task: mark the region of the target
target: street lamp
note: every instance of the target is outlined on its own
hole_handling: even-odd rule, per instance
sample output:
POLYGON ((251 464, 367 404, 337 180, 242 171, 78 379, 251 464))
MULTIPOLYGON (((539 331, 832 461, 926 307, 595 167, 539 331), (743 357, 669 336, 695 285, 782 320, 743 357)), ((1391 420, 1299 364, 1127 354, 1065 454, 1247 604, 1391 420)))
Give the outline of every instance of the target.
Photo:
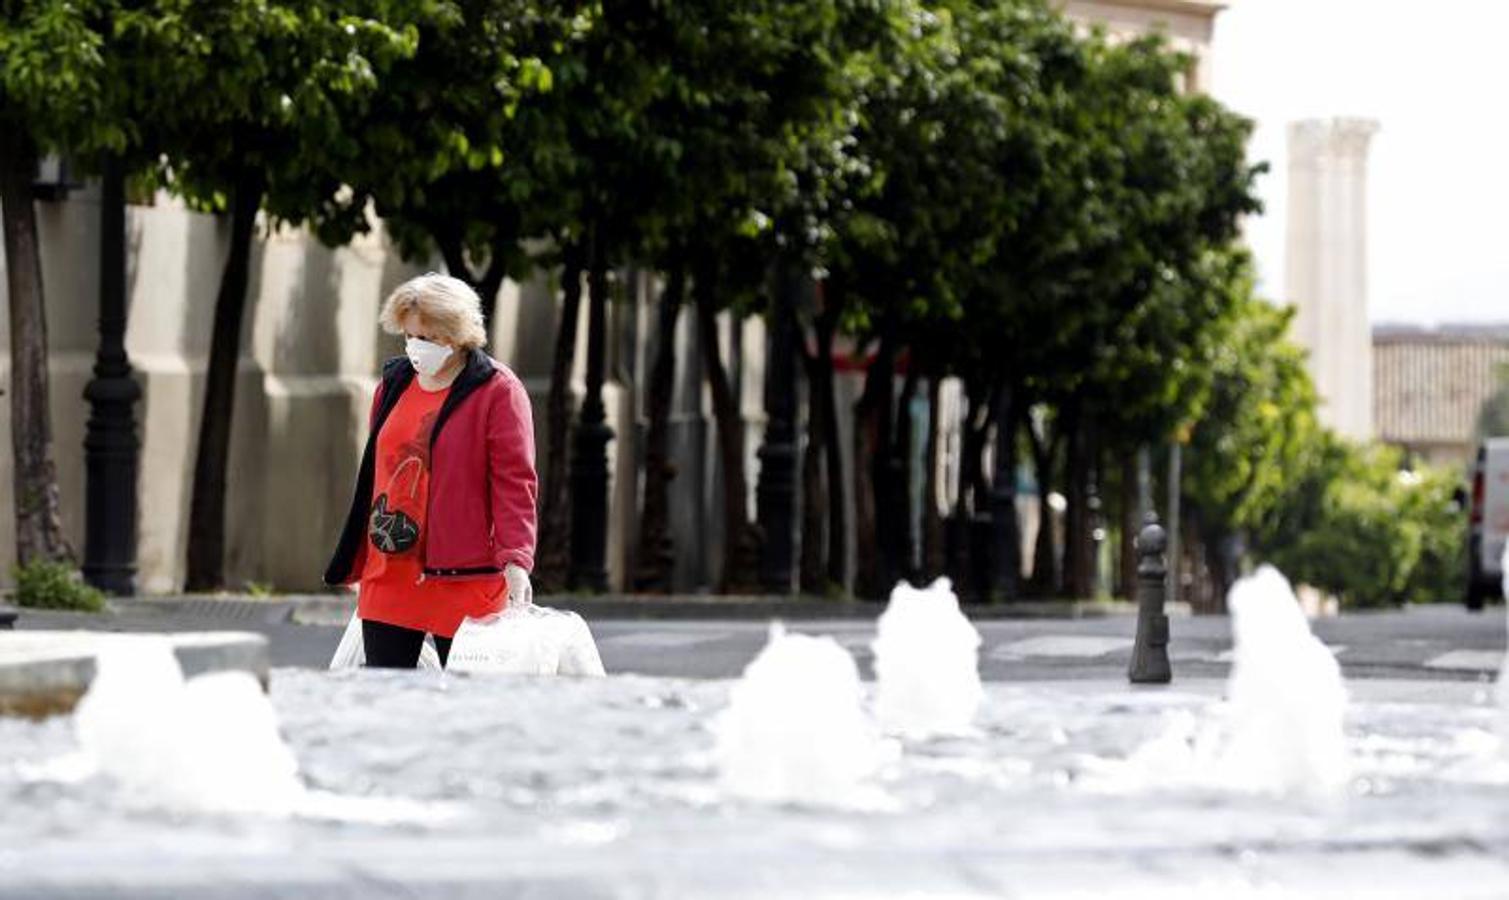
POLYGON ((41 159, 38 164, 38 172, 33 181, 32 190, 34 199, 46 202, 58 202, 66 199, 69 192, 80 189, 83 185, 69 161, 61 155, 54 154, 41 159))
POLYGON ((126 324, 125 297, 126 276, 124 171, 119 159, 111 158, 105 162, 102 184, 100 278, 99 341, 94 373, 83 394, 90 406, 85 439, 86 487, 84 577, 90 584, 110 593, 126 596, 135 592, 136 561, 137 479, 140 446, 133 410, 142 393, 135 379, 124 346, 126 324))

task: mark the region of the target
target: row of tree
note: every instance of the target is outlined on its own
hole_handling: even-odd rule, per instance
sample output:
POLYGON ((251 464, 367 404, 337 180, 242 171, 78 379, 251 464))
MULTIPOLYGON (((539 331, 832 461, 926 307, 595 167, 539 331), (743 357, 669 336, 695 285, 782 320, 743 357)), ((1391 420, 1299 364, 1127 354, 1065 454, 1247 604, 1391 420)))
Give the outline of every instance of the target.
MULTIPOLYGON (((589 393, 578 430, 599 428, 604 317, 613 269, 632 265, 660 272, 635 585, 648 591, 670 587, 669 414, 677 317, 694 315, 716 421, 725 500, 723 588, 753 587, 764 532, 748 515, 743 426, 716 333, 717 316, 799 315, 809 399, 802 457, 801 586, 879 596, 897 577, 966 570, 977 594, 1016 593, 1018 535, 1012 488, 1019 457, 1030 456, 1042 494, 1061 486, 1068 502, 1062 549, 1043 528, 1032 569, 1037 592, 1090 593, 1094 520, 1102 497, 1115 496, 1124 548, 1136 528, 1137 449, 1184 434, 1195 443, 1192 500, 1209 536, 1251 528, 1286 497, 1282 454, 1308 441, 1293 425, 1314 410, 1297 356, 1282 343, 1286 320, 1252 297, 1246 259, 1234 246, 1240 217, 1258 209, 1245 149, 1250 123, 1182 86, 1192 61, 1154 39, 1120 43, 1080 32, 1042 0, 213 0, 0 0, 0 204, 4 205, 16 371, 20 558, 63 553, 47 449, 43 305, 28 187, 40 153, 62 151, 99 170, 111 165, 231 219, 231 246, 217 297, 189 529, 188 588, 217 588, 222 581, 226 475, 235 368, 257 217, 307 226, 335 245, 370 227, 375 210, 407 257, 434 258, 477 287, 490 315, 500 284, 537 266, 558 274, 562 300, 546 420, 550 447, 570 447, 569 378, 582 303, 587 304, 589 393), (932 501, 910 511, 911 399, 924 389, 933 396, 925 498, 937 497, 939 385, 957 377, 968 399, 958 499, 948 516, 932 501), (833 359, 842 340, 868 364, 854 429, 853 472, 842 468, 833 359), (987 522, 993 541, 949 540, 987 522), (814 303, 796 302, 807 280, 820 284, 814 303), (852 528, 858 553, 851 573, 846 546, 852 528)), ((549 453, 542 474, 540 575, 549 587, 563 583, 573 508, 565 453, 549 453)))

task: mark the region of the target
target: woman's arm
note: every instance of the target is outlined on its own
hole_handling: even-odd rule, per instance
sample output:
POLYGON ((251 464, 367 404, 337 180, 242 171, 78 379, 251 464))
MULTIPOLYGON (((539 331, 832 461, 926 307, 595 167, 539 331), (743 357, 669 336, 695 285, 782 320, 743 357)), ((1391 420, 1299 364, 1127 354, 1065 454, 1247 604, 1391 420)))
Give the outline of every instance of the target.
POLYGON ((536 548, 537 480, 535 465, 534 434, 531 405, 523 384, 511 373, 505 372, 502 390, 496 392, 488 423, 489 487, 494 539, 501 565, 515 564, 527 572, 532 570, 536 548))

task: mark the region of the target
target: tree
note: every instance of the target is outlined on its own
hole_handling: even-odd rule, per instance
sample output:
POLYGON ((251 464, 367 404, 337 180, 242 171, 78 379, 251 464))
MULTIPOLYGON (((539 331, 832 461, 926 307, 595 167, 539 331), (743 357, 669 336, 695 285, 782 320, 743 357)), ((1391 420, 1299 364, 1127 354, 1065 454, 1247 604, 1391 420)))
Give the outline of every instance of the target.
POLYGON ((878 597, 901 571, 892 563, 912 556, 906 545, 905 470, 897 456, 895 372, 904 347, 932 381, 948 373, 966 304, 981 287, 988 264, 1014 233, 1012 226, 1042 192, 1043 106, 1056 81, 1075 66, 1075 41, 1069 24, 1041 2, 1007 3, 937 3, 910 8, 905 24, 907 39, 883 44, 859 100, 856 151, 865 177, 851 180, 833 221, 834 237, 826 251, 825 326, 837 322, 875 348, 856 413, 854 458, 869 465, 854 472, 859 594, 878 597))
POLYGON ((73 149, 84 151, 103 143, 120 143, 120 125, 102 115, 107 77, 103 5, 9 0, 0 4, 0 212, 3 216, 11 349, 11 416, 17 556, 19 564, 68 559, 73 553, 62 533, 59 493, 52 450, 47 353, 47 333, 41 260, 33 202, 33 185, 41 153, 73 149))
MULTIPOLYGON (((565 70, 581 65, 576 56, 595 19, 592 3, 541 4, 529 0, 471 0, 435 5, 414 18, 416 52, 395 61, 384 74, 381 89, 365 103, 360 117, 347 126, 350 138, 329 177, 328 194, 345 215, 321 224, 367 229, 366 207, 371 203, 407 259, 420 260, 440 255, 451 274, 469 283, 481 296, 485 322, 492 323, 498 289, 506 277, 521 278, 530 266, 524 243, 531 238, 558 237, 569 227, 575 198, 568 175, 577 162, 566 140, 552 89, 565 70)), ((323 236, 338 244, 349 236, 337 231, 323 236)))
POLYGON ((1089 484, 1105 445, 1118 443, 1128 456, 1137 444, 1168 436, 1196 410, 1209 378, 1201 359, 1211 354, 1213 330, 1225 315, 1225 293, 1215 288, 1242 215, 1259 209, 1252 186, 1263 167, 1247 164, 1244 148, 1251 124, 1206 97, 1181 94, 1178 81, 1188 59, 1167 49, 1158 37, 1117 45, 1096 34, 1085 41, 1085 77, 1054 110, 1059 138, 1051 155, 1053 179, 1023 247, 1012 246, 1001 272, 1009 284, 1020 287, 1016 321, 1040 324, 1019 329, 1003 357, 1028 363, 1027 392, 1055 406, 1055 422, 1066 451, 1067 506, 1064 590, 1074 596, 1085 596, 1090 590, 1089 484))
MULTIPOLYGON (((666 88, 648 108, 647 128, 675 149, 676 175, 661 200, 663 237, 649 246, 653 263, 672 274, 658 321, 656 383, 667 386, 672 378, 671 342, 682 292, 678 272, 688 276, 708 387, 713 401, 724 492, 724 559, 720 581, 726 589, 754 587, 760 533, 748 519, 743 424, 734 386, 718 348, 717 315, 726 310, 738 318, 764 308, 778 272, 808 268, 812 206, 823 194, 822 180, 844 135, 849 66, 883 26, 888 5, 836 0, 796 3, 791 0, 708 0, 665 7, 659 32, 662 43, 640 43, 641 50, 676 62, 666 88)), ((669 472, 658 448, 664 443, 665 416, 652 405, 643 543, 649 572, 664 572, 666 533, 663 512, 669 472)))
POLYGON ((223 581, 227 471, 241 330, 246 311, 252 244, 258 213, 265 208, 271 219, 292 224, 350 214, 330 202, 328 174, 355 139, 349 128, 394 61, 414 51, 415 31, 402 23, 410 9, 396 2, 345 0, 295 2, 244 2, 206 4, 151 4, 120 9, 111 38, 121 44, 121 62, 113 91, 117 111, 139 145, 161 155, 156 177, 198 209, 231 214, 230 245, 217 294, 191 499, 186 589, 217 589, 223 581))
POLYGON ((1305 365, 1304 352, 1288 339, 1293 308, 1281 309, 1253 295, 1251 271, 1244 267, 1227 289, 1239 298, 1211 360, 1211 388, 1201 414, 1193 419, 1182 487, 1192 526, 1214 579, 1214 598, 1223 598, 1238 573, 1223 550, 1234 536, 1263 529, 1285 503, 1304 498, 1291 487, 1296 477, 1315 466, 1322 433, 1316 415, 1316 395, 1305 365))
MULTIPOLYGON (((579 175, 585 161, 568 139, 568 119, 579 112, 564 99, 569 87, 585 78, 584 45, 597 24, 599 8, 591 2, 542 4, 526 0, 471 0, 425 7, 431 14, 416 19, 417 48, 413 56, 396 60, 350 133, 353 138, 329 175, 328 195, 347 212, 330 223, 365 230, 369 205, 381 218, 403 256, 416 261, 441 256, 448 271, 478 291, 490 335, 499 289, 505 278, 522 278, 535 264, 558 270, 563 299, 556 336, 546 414, 542 483, 537 578, 546 589, 564 585, 569 531, 567 461, 570 429, 569 382, 575 351, 584 255, 579 175)), ((339 230, 325 240, 342 242, 347 235, 339 230)))

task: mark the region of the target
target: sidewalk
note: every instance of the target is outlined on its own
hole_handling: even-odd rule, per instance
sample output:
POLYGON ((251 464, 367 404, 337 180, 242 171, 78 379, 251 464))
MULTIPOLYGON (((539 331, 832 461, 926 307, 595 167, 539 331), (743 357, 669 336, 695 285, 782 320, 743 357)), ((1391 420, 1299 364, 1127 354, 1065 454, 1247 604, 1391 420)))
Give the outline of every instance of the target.
MULTIPOLYGON (((795 630, 830 636, 851 652, 867 674, 879 605, 814 601, 779 602, 764 598, 709 599, 583 598, 552 596, 539 598, 539 604, 576 610, 588 621, 610 672, 689 678, 736 678, 765 642, 771 619, 782 619, 795 630)), ((1348 679, 1493 682, 1504 660, 1505 620, 1502 606, 1474 615, 1453 604, 1390 611, 1353 613, 1313 621, 1312 629, 1336 654, 1348 679)), ((252 631, 267 637, 271 666, 317 668, 326 665, 355 604, 352 596, 313 595, 260 599, 238 596, 219 598, 188 597, 115 600, 103 616, 24 610, 17 625, 23 630, 78 629, 98 631, 252 631)), ((1137 623, 1128 606, 1023 605, 1005 608, 965 607, 981 633, 980 669, 987 680, 1125 679, 1137 623), (1059 617, 1042 617, 1048 606, 1064 613, 1059 617)), ((1225 678, 1231 666, 1230 620, 1221 616, 1174 616, 1169 652, 1177 682, 1199 678, 1225 678)))

